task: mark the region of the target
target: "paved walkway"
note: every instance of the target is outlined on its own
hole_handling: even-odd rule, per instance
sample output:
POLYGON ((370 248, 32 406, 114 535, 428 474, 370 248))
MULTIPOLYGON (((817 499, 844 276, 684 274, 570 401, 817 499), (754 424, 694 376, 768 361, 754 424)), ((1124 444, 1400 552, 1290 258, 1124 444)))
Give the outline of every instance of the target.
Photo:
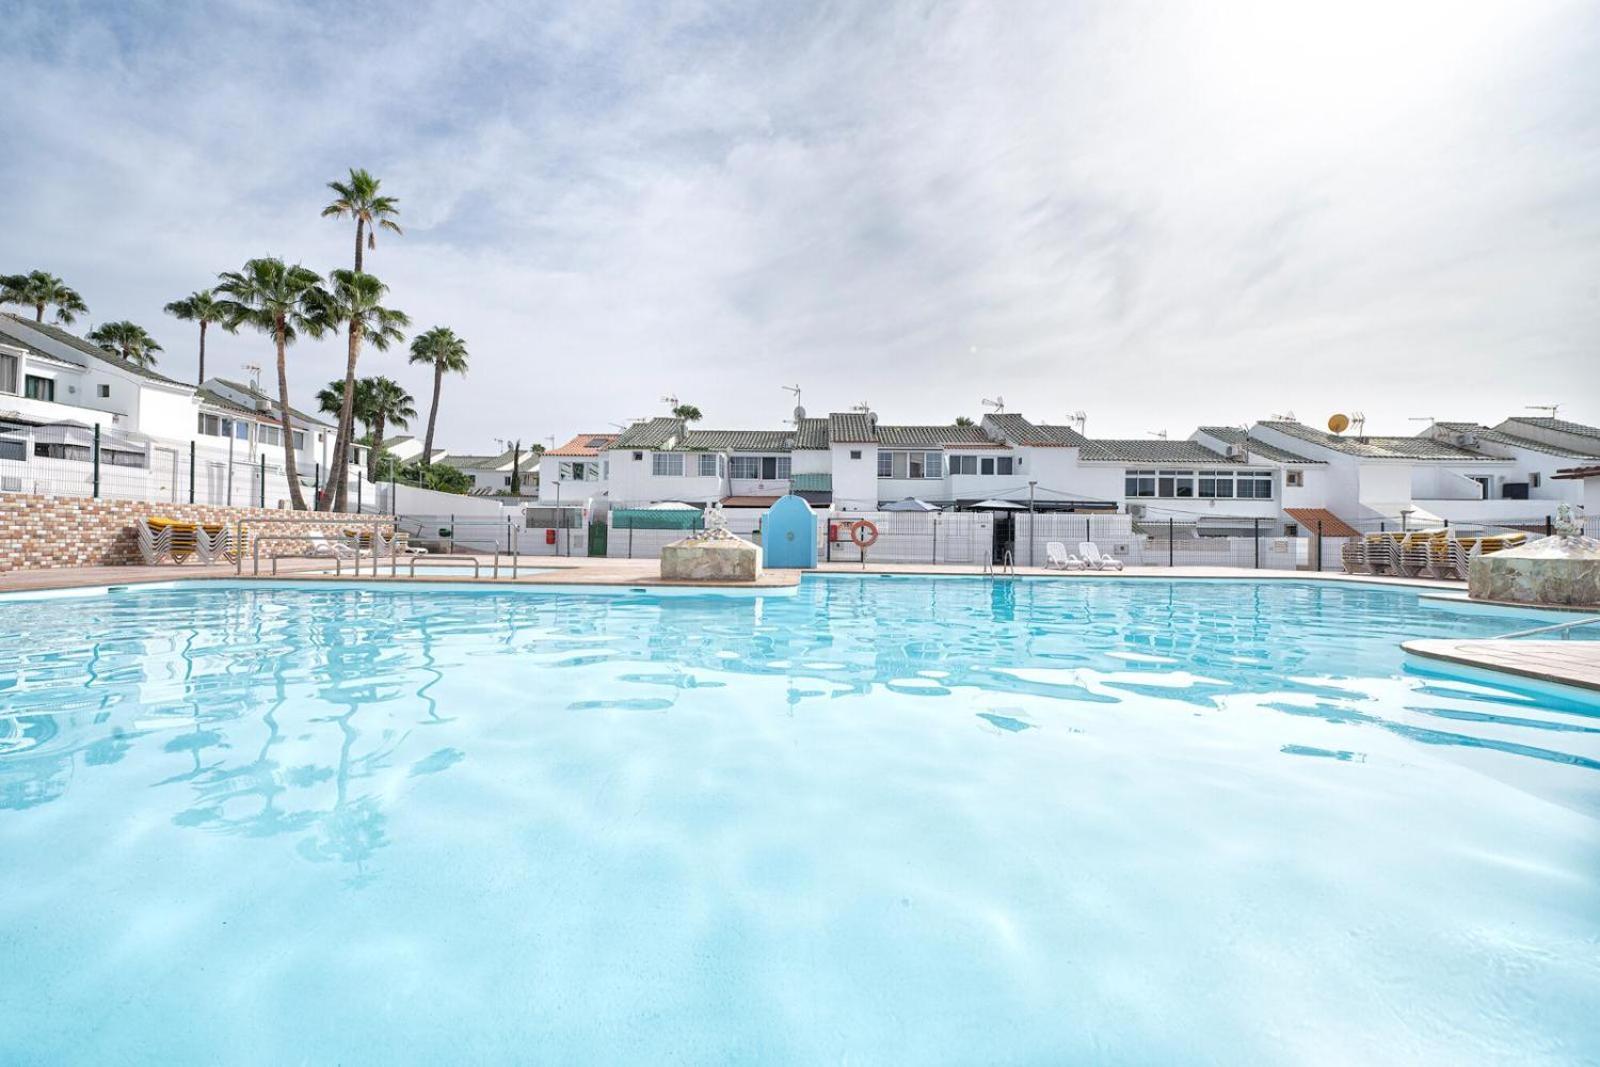
POLYGON ((1407 652, 1422 657, 1600 691, 1600 642, 1586 640, 1469 640, 1426 639, 1405 642, 1401 645, 1407 652))

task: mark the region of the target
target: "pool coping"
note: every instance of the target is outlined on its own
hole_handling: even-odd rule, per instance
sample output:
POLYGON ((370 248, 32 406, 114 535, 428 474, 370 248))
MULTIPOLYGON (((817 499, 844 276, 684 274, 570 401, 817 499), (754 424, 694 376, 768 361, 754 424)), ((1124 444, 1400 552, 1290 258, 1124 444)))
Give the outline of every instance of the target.
POLYGON ((1503 675, 1508 674, 1554 684, 1600 692, 1600 642, 1546 641, 1492 639, 1430 639, 1405 640, 1400 646, 1409 655, 1503 675))

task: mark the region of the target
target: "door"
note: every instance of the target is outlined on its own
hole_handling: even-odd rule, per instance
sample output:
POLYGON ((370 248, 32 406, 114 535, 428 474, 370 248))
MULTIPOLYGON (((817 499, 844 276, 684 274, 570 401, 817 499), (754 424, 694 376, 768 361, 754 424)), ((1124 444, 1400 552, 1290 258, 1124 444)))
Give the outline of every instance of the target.
POLYGON ((993 560, 996 564, 1005 562, 1005 554, 1012 551, 1014 560, 1015 516, 1008 512, 995 512, 993 523, 993 560))
POLYGON ((608 535, 609 523, 602 522, 591 522, 588 528, 588 556, 593 557, 603 557, 607 556, 608 535))
POLYGON ((152 473, 157 480, 152 496, 156 499, 176 503, 187 499, 188 486, 181 467, 177 451, 169 448, 155 447, 152 451, 151 463, 152 473))

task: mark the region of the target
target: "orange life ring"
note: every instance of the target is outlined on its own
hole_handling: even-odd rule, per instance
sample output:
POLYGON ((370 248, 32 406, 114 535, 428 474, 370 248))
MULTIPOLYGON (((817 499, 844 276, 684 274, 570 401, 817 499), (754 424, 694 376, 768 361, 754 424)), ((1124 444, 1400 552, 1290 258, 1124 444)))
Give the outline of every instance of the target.
POLYGON ((859 549, 865 549, 875 544, 879 536, 878 529, 874 523, 869 520, 859 520, 850 525, 849 538, 859 549))

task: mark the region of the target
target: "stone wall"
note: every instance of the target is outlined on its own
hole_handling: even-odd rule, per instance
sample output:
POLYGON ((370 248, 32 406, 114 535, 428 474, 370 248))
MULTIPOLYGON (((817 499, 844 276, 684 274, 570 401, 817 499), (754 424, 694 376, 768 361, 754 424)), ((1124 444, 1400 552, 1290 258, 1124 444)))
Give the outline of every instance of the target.
MULTIPOLYGON (((115 500, 5 493, 0 495, 0 573, 8 570, 140 563, 135 525, 149 515, 199 523, 232 523, 240 519, 285 518, 297 513, 273 509, 115 500)), ((333 514, 325 516, 331 524, 357 522, 370 527, 373 515, 333 514)), ((294 549, 292 544, 284 543, 279 550, 294 549)))

